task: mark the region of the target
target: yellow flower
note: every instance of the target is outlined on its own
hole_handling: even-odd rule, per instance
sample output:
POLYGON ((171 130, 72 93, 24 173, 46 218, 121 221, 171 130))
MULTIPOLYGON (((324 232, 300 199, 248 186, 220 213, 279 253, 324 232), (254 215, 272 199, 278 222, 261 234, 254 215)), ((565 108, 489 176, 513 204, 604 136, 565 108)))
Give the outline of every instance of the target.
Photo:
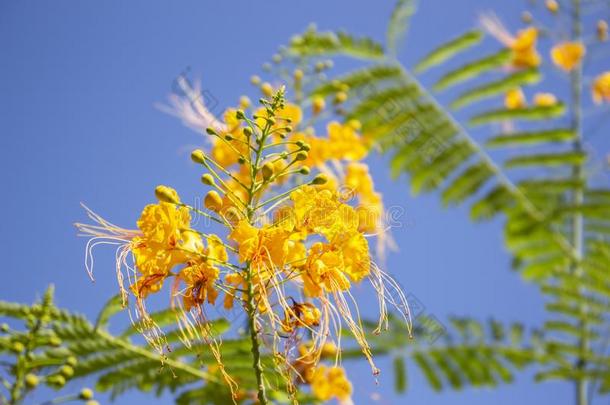
POLYGON ((504 104, 507 109, 515 109, 524 108, 526 105, 526 101, 525 96, 520 88, 515 88, 508 91, 505 96, 504 104))
POLYGON ((309 251, 304 271, 302 275, 305 295, 312 297, 316 297, 321 296, 324 291, 344 291, 350 288, 351 284, 344 271, 345 265, 341 252, 337 251, 333 251, 331 246, 320 242, 315 242, 312 246, 309 251))
POLYGON ((295 229, 310 233, 315 233, 323 235, 330 239, 337 233, 352 229, 356 229, 358 225, 358 218, 353 208, 340 202, 337 195, 329 190, 325 189, 320 190, 313 186, 303 186, 291 193, 290 197, 293 202, 294 210, 295 229))
POLYGON ((363 140, 357 133, 355 129, 352 125, 343 125, 337 122, 332 122, 327 125, 329 148, 329 153, 331 158, 342 160, 360 160, 367 156, 368 150, 363 140))
POLYGON ((541 106, 545 107, 552 106, 557 104, 557 100, 555 96, 551 93, 536 93, 534 96, 534 104, 537 106, 541 106))
POLYGON ((229 235, 229 238, 237 243, 240 262, 251 262, 252 264, 268 268, 273 266, 280 267, 284 265, 288 251, 287 245, 289 233, 281 227, 267 226, 259 229, 251 225, 245 220, 241 220, 229 235))
POLYGON ((554 64, 565 71, 571 71, 580 64, 585 54, 586 50, 583 44, 578 42, 565 42, 554 46, 551 50, 551 58, 554 64))
POLYGON ((312 394, 318 399, 323 401, 327 401, 335 398, 341 402, 345 402, 349 400, 352 393, 352 386, 350 382, 347 378, 344 369, 339 367, 327 367, 323 365, 319 365, 313 372, 311 383, 312 394))
POLYGON ((343 270, 353 281, 358 282, 370 274, 370 256, 368 242, 362 233, 357 230, 352 230, 351 232, 339 233, 335 236, 331 242, 331 246, 340 251, 343 257, 343 262, 344 266, 343 270))
POLYGON ((313 327, 319 326, 321 315, 320 310, 311 303, 294 303, 290 308, 285 310, 285 318, 282 324, 282 328, 287 332, 291 332, 300 326, 313 327))
POLYGON ((182 270, 180 274, 182 278, 188 286, 183 298, 183 300, 187 311, 194 307, 201 305, 206 301, 213 305, 218 295, 218 292, 214 285, 219 276, 219 269, 211 265, 205 261, 202 261, 193 263, 182 270))
POLYGON ((540 63, 540 57, 536 49, 536 44, 538 33, 536 28, 531 27, 518 32, 517 37, 512 40, 510 47, 513 53, 512 58, 512 66, 519 68, 537 67, 540 63))
POLYGON ((599 104, 603 102, 610 102, 610 71, 606 71, 595 78, 592 88, 593 99, 596 104, 599 104))

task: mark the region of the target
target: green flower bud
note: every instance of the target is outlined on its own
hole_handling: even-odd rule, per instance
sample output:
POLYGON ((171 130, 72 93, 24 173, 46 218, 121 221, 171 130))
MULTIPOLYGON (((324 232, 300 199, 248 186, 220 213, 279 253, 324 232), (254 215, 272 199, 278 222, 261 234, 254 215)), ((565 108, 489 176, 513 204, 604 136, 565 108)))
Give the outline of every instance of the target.
POLYGON ((238 164, 242 165, 246 163, 246 159, 244 157, 240 156, 239 158, 238 156, 238 164))
POLYGON ((279 64, 282 60, 282 56, 278 54, 274 54, 272 57, 272 61, 277 64, 279 64))
POLYGON ((211 127, 207 127, 206 130, 207 134, 212 135, 218 135, 217 131, 215 129, 211 127))
POLYGON ((232 141, 234 138, 231 134, 227 133, 224 137, 227 141, 232 141))
POLYGON ((261 80, 260 76, 254 75, 252 77, 251 75, 250 81, 253 85, 257 85, 260 84, 261 80))
POLYGON ((191 157, 192 161, 199 164, 204 164, 205 162, 205 154, 201 149, 197 149, 193 151, 192 150, 191 157))
POLYGON ((267 162, 262 166, 261 170, 263 178, 266 182, 268 180, 273 176, 274 172, 274 167, 272 163, 271 162, 267 162))
POLYGON ((65 365, 61 367, 59 371, 65 378, 71 378, 74 374, 74 368, 68 365, 65 365))
POLYGON ((215 182, 214 178, 211 174, 207 173, 206 173, 201 176, 201 182, 206 185, 211 186, 215 184, 215 182))
POLYGON ((239 109, 236 112, 236 118, 241 120, 245 118, 245 114, 243 110, 239 109))
POLYGON ((0 326, 0 331, 4 333, 8 332, 10 329, 9 325, 5 323, 2 323, 0 326))
POLYGON ((94 395, 94 392, 89 388, 84 388, 80 391, 79 395, 79 399, 86 400, 88 400, 93 399, 94 395))
POLYGON ((248 126, 243 128, 243 134, 248 137, 252 135, 253 131, 251 127, 248 126))
POLYGON ((311 147, 308 143, 304 143, 301 147, 304 151, 308 151, 312 148, 311 147))
POLYGON ((302 80, 304 76, 304 72, 300 69, 296 69, 293 74, 294 80, 296 81, 300 81, 302 80))
POLYGON ((68 356, 66 360, 66 364, 67 364, 73 367, 77 365, 78 363, 78 362, 77 358, 73 356, 68 356))
POLYGON ((342 91, 335 94, 333 102, 335 104, 341 104, 345 102, 347 100, 348 96, 346 92, 345 92, 342 91))
POLYGON ((304 141, 300 140, 298 140, 294 143, 299 147, 302 148, 304 144, 304 141))
POLYGON ((25 345, 24 347, 23 343, 16 341, 18 342, 13 342, 13 344, 11 346, 11 351, 18 354, 24 351, 25 349, 25 345))
POLYGON ((47 383, 56 387, 59 388, 65 385, 66 381, 64 377, 62 375, 56 374, 55 375, 51 375, 46 378, 47 383))
POLYGON ((164 202, 174 204, 179 204, 180 200, 178 195, 176 191, 172 188, 164 185, 160 185, 155 188, 155 194, 157 198, 160 202, 164 202))
POLYGON ((308 166, 304 166, 300 168, 299 173, 303 175, 309 175, 310 173, 310 168, 308 166))
POLYGON ((34 374, 28 373, 25 377, 25 383, 27 388, 32 389, 36 387, 39 383, 40 381, 38 376, 34 374))
POLYGON ((49 341, 49 343, 51 346, 58 347, 62 344, 62 340, 58 337, 56 336, 52 336, 49 341))
POLYGON ((212 190, 208 192, 204 198, 204 204, 206 208, 212 211, 217 212, 221 209, 223 205, 223 201, 219 194, 214 190, 212 190))
POLYGON ((295 160, 298 161, 303 161, 307 159, 308 157, 308 153, 304 151, 300 151, 302 152, 298 152, 295 156, 295 160))
POLYGON ((316 185, 322 185, 327 183, 328 179, 328 177, 324 174, 318 174, 311 182, 311 184, 316 185))

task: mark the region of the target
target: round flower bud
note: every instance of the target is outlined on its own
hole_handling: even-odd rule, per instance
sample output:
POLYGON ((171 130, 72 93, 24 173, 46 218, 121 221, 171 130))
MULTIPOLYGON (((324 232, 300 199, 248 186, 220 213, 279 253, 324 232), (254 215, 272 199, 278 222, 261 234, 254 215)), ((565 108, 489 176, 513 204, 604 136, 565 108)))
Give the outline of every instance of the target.
POLYGON ((59 388, 60 387, 64 386, 66 382, 65 378, 62 375, 56 374, 47 377, 47 383, 54 386, 59 388))
POLYGON ((320 61, 315 64, 314 68, 316 72, 320 72, 325 68, 325 64, 324 63, 320 61))
POLYGON ((49 339, 49 343, 51 346, 58 347, 62 344, 62 340, 58 337, 57 336, 53 336, 49 339))
POLYGON ((245 96, 241 96, 239 100, 239 105, 242 109, 246 109, 251 105, 251 101, 250 100, 247 96, 243 95, 245 96))
POLYGON ((325 107, 325 102, 324 98, 320 96, 317 96, 313 98, 312 102, 312 106, 313 114, 316 115, 323 111, 325 107))
POLYGON ((293 129, 292 126, 286 126, 285 128, 284 126, 284 130, 287 134, 288 133, 292 132, 293 129))
POLYGON ((210 190, 206 195, 204 199, 204 204, 207 209, 217 212, 222 208, 223 204, 222 198, 220 196, 215 190, 210 190))
POLYGON ((303 151, 299 152, 295 155, 295 160, 298 161, 303 161, 307 159, 308 155, 308 153, 303 151))
POLYGON ((241 119, 240 120, 245 118, 245 114, 243 110, 239 109, 237 109, 235 114, 237 119, 241 119))
POLYGON ((272 57, 272 61, 277 64, 279 64, 282 60, 282 56, 279 54, 274 54, 272 57))
POLYGON ((34 374, 28 373, 25 377, 25 383, 27 388, 31 389, 36 387, 39 383, 39 377, 34 374))
POLYGON ((78 361, 76 357, 72 356, 68 356, 66 360, 66 364, 67 364, 73 367, 77 365, 78 361))
POLYGON ((260 88, 261 92, 267 97, 271 97, 273 94, 273 88, 270 83, 266 82, 260 86, 260 88))
POLYGON ((206 173, 201 176, 201 181, 203 184, 211 186, 215 184, 215 182, 214 178, 211 174, 207 173, 206 173))
POLYGON ((303 175, 307 175, 310 174, 310 168, 308 166, 304 166, 300 168, 299 173, 303 175))
POLYGON ((528 24, 532 23, 533 19, 533 17, 531 13, 527 11, 524 11, 521 16, 522 21, 527 24, 528 24))
POLYGON ((251 75, 250 81, 253 85, 257 85, 261 83, 261 78, 259 76, 255 75, 253 75, 252 77, 251 75))
POLYGON ((203 164, 205 161, 205 154, 201 149, 197 149, 193 151, 192 150, 191 157, 192 161, 196 163, 203 164))
POLYGON ((87 388, 83 388, 80 392, 79 395, 79 399, 86 400, 88 400, 93 399, 94 395, 94 393, 91 389, 87 388))
POLYGON ((311 182, 311 184, 316 185, 322 185, 327 183, 328 179, 328 177, 324 174, 318 174, 311 182))
POLYGON ((60 368, 60 372, 65 378, 69 378, 73 376, 74 374, 74 368, 68 365, 65 365, 60 368))
POLYGON ((252 128, 248 126, 249 127, 244 127, 243 130, 243 134, 247 136, 251 136, 253 132, 252 128))
POLYGON ((300 147, 305 151, 309 152, 311 148, 310 144, 306 143, 305 143, 300 147))
POLYGON ((348 96, 346 92, 341 91, 337 93, 336 93, 333 100, 334 104, 341 104, 345 102, 347 100, 348 96))
POLYGON ((24 351, 25 350, 25 346, 20 342, 14 342, 11 346, 11 351, 13 351, 15 353, 20 353, 24 351))
POLYGON ((274 167, 272 163, 271 162, 267 162, 262 166, 261 170, 263 178, 266 182, 268 180, 273 176, 274 172, 274 167))
POLYGON ((275 125, 276 123, 276 122, 275 118, 271 117, 268 117, 267 120, 271 125, 275 125))
POLYGON ((9 325, 5 323, 2 323, 0 326, 0 331, 5 333, 9 331, 10 329, 9 325))
POLYGON ((164 202, 174 204, 179 204, 180 200, 178 195, 176 191, 172 188, 164 185, 160 185, 155 188, 155 194, 157 198, 160 202, 164 202))
POLYGON ((296 69, 293 74, 294 80, 296 81, 300 81, 302 80, 304 76, 304 72, 300 69, 296 69))

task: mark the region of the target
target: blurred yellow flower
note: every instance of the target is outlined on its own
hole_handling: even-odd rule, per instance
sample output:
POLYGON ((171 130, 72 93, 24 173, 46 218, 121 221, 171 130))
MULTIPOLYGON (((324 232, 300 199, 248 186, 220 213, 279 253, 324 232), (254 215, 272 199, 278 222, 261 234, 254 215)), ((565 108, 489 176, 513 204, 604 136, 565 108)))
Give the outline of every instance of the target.
POLYGON ((327 367, 323 365, 320 365, 313 371, 313 375, 311 379, 311 387, 313 395, 319 400, 326 401, 336 398, 340 403, 349 401, 352 393, 352 386, 345 373, 345 369, 338 367, 327 367))
POLYGON ((599 104, 603 102, 610 102, 610 70, 597 76, 593 83, 592 90, 593 99, 596 104, 599 104))
POLYGON ((586 51, 585 47, 582 43, 576 42, 565 42, 554 46, 551 50, 551 58, 554 64, 565 71, 571 71, 581 63, 586 51))
POLYGON ((515 109, 524 108, 526 105, 526 101, 525 96, 523 92, 520 88, 515 88, 508 91, 505 95, 504 104, 507 109, 515 109))
POLYGON ((557 104, 557 99, 554 94, 550 93, 536 93, 534 96, 533 101, 534 105, 538 106, 547 107, 552 106, 557 104))
POLYGON ((513 67, 522 68, 537 67, 540 63, 540 57, 536 49, 536 45, 538 34, 538 29, 531 27, 526 29, 519 31, 517 35, 509 45, 513 52, 512 63, 513 67))

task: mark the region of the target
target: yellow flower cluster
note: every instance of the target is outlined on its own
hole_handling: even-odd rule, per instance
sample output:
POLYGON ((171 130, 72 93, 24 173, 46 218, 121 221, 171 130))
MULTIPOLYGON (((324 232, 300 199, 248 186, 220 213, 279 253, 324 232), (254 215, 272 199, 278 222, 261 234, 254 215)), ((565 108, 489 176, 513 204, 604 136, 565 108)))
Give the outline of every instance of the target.
MULTIPOLYGON (((368 237, 383 236, 383 205, 381 195, 376 191, 367 165, 362 162, 368 152, 368 144, 362 140, 357 122, 329 122, 326 137, 316 136, 311 128, 302 128, 302 110, 285 100, 280 90, 268 99, 261 99, 261 107, 248 116, 243 109, 230 109, 225 113, 224 125, 206 129, 213 141, 209 154, 199 148, 191 153, 192 160, 205 170, 200 182, 207 188, 201 209, 182 202, 174 189, 160 185, 155 191, 159 203, 146 205, 137 223, 137 230, 123 230, 90 213, 97 225, 77 225, 94 240, 104 239, 121 244, 117 256, 119 280, 124 296, 130 291, 136 300, 139 316, 148 319, 144 303, 149 295, 159 292, 167 279, 171 279, 171 304, 182 311, 181 326, 205 325, 205 305, 216 305, 221 294, 224 309, 242 308, 249 318, 253 345, 261 344, 260 332, 273 337, 270 351, 280 358, 290 345, 304 338, 311 341, 310 347, 293 358, 293 364, 308 358, 307 374, 312 393, 321 400, 337 399, 343 401, 349 398, 352 388, 342 368, 318 365, 317 361, 331 340, 338 340, 342 325, 350 330, 376 373, 366 339, 350 292, 353 284, 369 280, 380 301, 381 324, 386 315, 385 299, 390 296, 387 289, 396 289, 389 300, 409 322, 404 296, 389 276, 381 271, 372 258, 368 237), (209 225, 219 228, 215 233, 195 230, 192 225, 194 215, 203 217, 209 225), (128 270, 129 288, 123 288, 122 267, 128 270)), ((290 374, 290 370, 282 370, 282 375, 290 374)))

